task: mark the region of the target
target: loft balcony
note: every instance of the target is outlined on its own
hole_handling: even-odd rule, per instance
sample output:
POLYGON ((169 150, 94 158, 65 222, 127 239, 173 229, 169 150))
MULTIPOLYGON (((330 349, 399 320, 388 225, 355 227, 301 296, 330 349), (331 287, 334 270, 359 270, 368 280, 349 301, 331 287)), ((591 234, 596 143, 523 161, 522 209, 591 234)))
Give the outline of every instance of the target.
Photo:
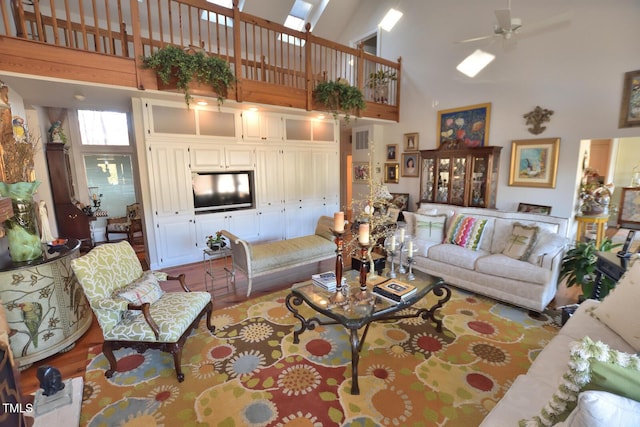
MULTIPOLYGON (((153 71, 142 68, 142 58, 169 44, 189 49, 202 49, 208 54, 227 59, 238 81, 228 97, 236 101, 290 107, 310 111, 324 109, 313 101, 312 92, 317 82, 342 78, 363 91, 367 105, 359 116, 399 122, 401 61, 393 62, 367 53, 360 47, 356 49, 315 36, 308 30, 301 32, 240 11, 235 0, 232 10, 200 0, 44 0, 29 2, 18 0, 0 0, 0 42, 1 46, 0 71, 110 85, 142 90, 162 90, 153 71), (380 71, 396 72, 397 80, 389 82, 388 92, 382 100, 367 84, 369 73, 380 71)), ((213 91, 198 89, 193 94, 214 97, 213 91)))

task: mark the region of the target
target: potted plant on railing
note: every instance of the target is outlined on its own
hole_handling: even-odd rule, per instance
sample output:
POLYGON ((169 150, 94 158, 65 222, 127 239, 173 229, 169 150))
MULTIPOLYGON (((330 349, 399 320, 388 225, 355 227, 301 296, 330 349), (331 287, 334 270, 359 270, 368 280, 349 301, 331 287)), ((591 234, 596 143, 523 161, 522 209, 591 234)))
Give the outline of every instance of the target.
POLYGON ((227 61, 217 57, 208 55, 202 51, 187 50, 169 45, 158 50, 151 55, 143 58, 143 64, 145 68, 153 69, 161 82, 166 85, 175 80, 176 87, 184 93, 187 107, 192 99, 189 86, 193 82, 210 85, 217 95, 219 106, 227 96, 228 89, 232 87, 235 81, 235 77, 227 61))
MULTIPOLYGON (((595 297, 594 293, 596 285, 596 263, 597 259, 596 252, 605 252, 621 245, 619 244, 613 244, 611 240, 606 239, 601 243, 600 247, 596 247, 595 241, 580 242, 573 248, 567 251, 563 258, 559 274, 559 282, 566 278, 566 287, 580 286, 583 294, 581 298, 583 300, 589 298, 595 297)), ((601 280, 599 292, 597 296, 600 299, 604 298, 615 286, 615 282, 604 275, 601 280)))
POLYGON ((370 73, 367 85, 369 88, 373 90, 373 97, 375 102, 382 103, 388 103, 389 82, 398 80, 396 71, 379 69, 379 70, 370 73))
POLYGON ((360 111, 366 107, 363 95, 359 88, 352 86, 344 79, 339 78, 335 81, 325 81, 317 83, 313 91, 313 96, 315 101, 324 106, 327 110, 331 112, 337 121, 340 113, 344 113, 347 124, 350 120, 350 114, 354 113, 359 116, 360 111))

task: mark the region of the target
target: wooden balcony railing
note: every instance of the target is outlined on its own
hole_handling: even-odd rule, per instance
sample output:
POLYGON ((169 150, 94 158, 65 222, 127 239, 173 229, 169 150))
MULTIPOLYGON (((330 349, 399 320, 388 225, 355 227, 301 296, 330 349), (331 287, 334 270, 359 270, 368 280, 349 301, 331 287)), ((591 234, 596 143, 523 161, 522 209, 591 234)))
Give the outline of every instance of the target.
POLYGON ((313 35, 308 29, 302 32, 241 12, 235 2, 231 10, 201 0, 34 0, 31 4, 18 0, 0 0, 0 41, 7 42, 7 55, 0 55, 0 70, 64 77, 100 83, 113 83, 147 89, 158 89, 154 73, 141 67, 142 59, 159 48, 170 44, 187 48, 200 48, 229 62, 238 81, 232 96, 237 100, 292 107, 310 110, 323 109, 313 104, 312 91, 317 81, 343 78, 363 91, 368 106, 361 115, 399 121, 401 62, 390 61, 365 53, 362 48, 351 48, 313 35), (383 98, 368 86, 368 75, 381 70, 395 73, 397 80, 389 81, 388 92, 383 98), (43 54, 45 46, 56 47, 56 53, 43 54), (19 67, 20 59, 32 66, 19 67), (49 67, 45 66, 47 61, 59 64, 49 67), (81 69, 89 66, 90 71, 81 69))

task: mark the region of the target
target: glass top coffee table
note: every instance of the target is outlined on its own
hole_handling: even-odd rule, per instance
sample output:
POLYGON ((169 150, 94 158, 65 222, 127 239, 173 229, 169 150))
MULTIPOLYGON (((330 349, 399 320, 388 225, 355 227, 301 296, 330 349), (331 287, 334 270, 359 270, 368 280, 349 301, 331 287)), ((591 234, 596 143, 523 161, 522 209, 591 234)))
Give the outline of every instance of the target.
MULTIPOLYGON (((339 324, 345 327, 350 333, 351 354, 352 358, 352 379, 351 394, 359 395, 358 376, 359 355, 365 340, 370 324, 375 321, 390 320, 417 317, 433 321, 438 332, 442 332, 442 320, 435 317, 435 313, 451 298, 451 292, 442 279, 422 272, 415 272, 416 279, 410 282, 402 275, 393 280, 409 283, 417 288, 416 292, 401 302, 395 303, 383 298, 375 296, 363 300, 356 298, 360 292, 359 277, 356 271, 351 270, 344 273, 349 287, 348 303, 343 305, 333 304, 331 300, 333 293, 329 292, 314 284, 310 280, 292 285, 290 294, 286 298, 286 306, 301 323, 301 327, 294 331, 294 343, 299 343, 299 336, 306 330, 312 330, 318 325, 326 325, 339 324), (394 314, 400 311, 412 306, 431 292, 438 298, 435 304, 428 308, 415 309, 415 312, 406 314, 394 314), (332 320, 327 320, 316 317, 305 318, 299 311, 297 307, 304 303, 316 312, 324 315, 332 320), (359 330, 364 327, 364 331, 360 337, 359 330)), ((378 284, 391 279, 381 276, 375 282, 367 285, 367 291, 370 295, 374 283, 378 284)))

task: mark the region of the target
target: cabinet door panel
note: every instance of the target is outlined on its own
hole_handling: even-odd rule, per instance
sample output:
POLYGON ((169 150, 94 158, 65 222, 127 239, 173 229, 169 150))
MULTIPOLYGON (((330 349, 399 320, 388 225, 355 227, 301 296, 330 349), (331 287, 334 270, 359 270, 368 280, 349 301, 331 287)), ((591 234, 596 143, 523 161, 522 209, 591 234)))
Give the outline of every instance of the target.
POLYGON ((254 158, 253 149, 247 148, 228 147, 225 148, 226 158, 226 163, 228 167, 233 168, 245 168, 249 169, 254 167, 254 158))
POLYGON ((151 158, 152 178, 154 183, 155 195, 155 210, 158 216, 162 216, 193 213, 193 201, 192 197, 190 172, 188 168, 189 160, 188 150, 184 148, 161 144, 151 146, 151 158))
POLYGON ((257 158, 256 172, 257 200, 258 207, 266 207, 281 206, 284 200, 283 177, 283 157, 282 150, 264 149, 259 149, 256 154, 257 158))
POLYGON ((277 208, 275 209, 266 209, 258 211, 259 231, 259 239, 261 242, 266 241, 273 241, 282 240, 285 236, 285 216, 283 208, 277 208))
POLYGON ((236 211, 227 213, 229 231, 245 240, 252 241, 258 240, 259 236, 259 225, 257 219, 257 215, 255 210, 249 211, 236 211))
POLYGON ((158 219, 157 226, 157 236, 158 240, 160 264, 165 267, 178 265, 193 262, 198 259, 199 252, 194 238, 195 234, 195 227, 192 215, 177 215, 158 219))
POLYGON ((220 147, 201 148, 203 147, 192 146, 190 150, 192 171, 207 171, 224 169, 224 149, 220 147))

